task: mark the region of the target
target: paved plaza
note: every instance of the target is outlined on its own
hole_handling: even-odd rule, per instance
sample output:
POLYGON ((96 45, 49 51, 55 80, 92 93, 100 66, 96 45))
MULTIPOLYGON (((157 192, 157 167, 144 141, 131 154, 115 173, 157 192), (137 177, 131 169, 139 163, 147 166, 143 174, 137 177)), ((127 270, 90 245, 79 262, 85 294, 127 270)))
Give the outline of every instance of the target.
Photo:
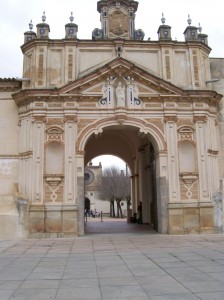
POLYGON ((89 299, 94 300, 126 299, 133 300, 153 299, 158 300, 167 299, 184 300, 203 299, 210 300, 214 299, 224 300, 224 235, 202 235, 170 236, 157 234, 145 225, 132 224, 128 226, 124 221, 110 223, 98 221, 87 223, 87 235, 81 238, 67 239, 35 239, 12 241, 0 241, 0 300, 45 300, 49 299, 64 300, 89 299), (115 232, 120 228, 120 233, 115 232))

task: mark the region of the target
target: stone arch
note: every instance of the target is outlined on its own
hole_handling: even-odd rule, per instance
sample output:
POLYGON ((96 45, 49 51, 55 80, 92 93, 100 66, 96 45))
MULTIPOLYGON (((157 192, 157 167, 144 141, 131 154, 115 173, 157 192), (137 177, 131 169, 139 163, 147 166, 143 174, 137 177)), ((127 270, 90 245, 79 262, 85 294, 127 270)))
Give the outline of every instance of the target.
MULTIPOLYGON (((133 212, 137 212, 137 208, 141 198, 146 213, 143 217, 146 222, 150 223, 152 219, 151 215, 153 202, 158 203, 156 210, 157 218, 157 228, 158 232, 167 233, 167 212, 166 208, 168 194, 167 190, 162 193, 161 190, 167 189, 167 178, 161 171, 167 163, 166 158, 167 151, 165 138, 161 128, 152 123, 132 117, 128 117, 125 113, 121 113, 114 116, 96 121, 82 129, 79 133, 76 145, 77 156, 80 161, 80 165, 84 171, 85 161, 90 161, 86 158, 90 158, 96 154, 99 155, 107 154, 116 155, 122 159, 127 163, 130 162, 131 170, 133 208, 133 212), (156 164, 152 171, 151 165, 152 161, 149 161, 150 154, 152 153, 151 147, 153 148, 154 154, 153 162, 156 164), (109 149, 113 149, 111 154, 109 149), (118 138, 121 134, 121 139, 118 138), (128 148, 124 150, 127 145, 128 148), (96 136, 96 139, 92 137, 96 136), (89 153, 91 150, 91 155, 89 153)), ((83 203, 83 192, 80 187, 78 204, 79 206, 79 227, 80 236, 84 234, 83 215, 84 207, 82 207, 83 203)), ((84 173, 80 171, 80 183, 84 178, 84 173)))
POLYGON ((152 143, 155 148, 158 152, 166 150, 166 144, 164 135, 158 127, 151 123, 131 117, 127 117, 126 115, 118 115, 113 117, 96 121, 95 123, 91 124, 83 129, 78 136, 76 147, 77 152, 83 152, 86 144, 90 136, 93 134, 97 135, 103 133, 104 128, 112 126, 122 125, 126 126, 135 127, 139 129, 139 134, 145 134, 145 135, 149 134, 152 138, 152 143))

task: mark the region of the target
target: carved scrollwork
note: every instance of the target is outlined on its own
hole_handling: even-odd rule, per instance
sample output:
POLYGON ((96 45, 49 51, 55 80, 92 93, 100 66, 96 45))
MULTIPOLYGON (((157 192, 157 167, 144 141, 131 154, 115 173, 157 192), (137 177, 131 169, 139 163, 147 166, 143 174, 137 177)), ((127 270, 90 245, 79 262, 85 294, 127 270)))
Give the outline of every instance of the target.
POLYGON ((102 105, 106 105, 108 103, 107 98, 107 97, 100 99, 99 103, 102 105))

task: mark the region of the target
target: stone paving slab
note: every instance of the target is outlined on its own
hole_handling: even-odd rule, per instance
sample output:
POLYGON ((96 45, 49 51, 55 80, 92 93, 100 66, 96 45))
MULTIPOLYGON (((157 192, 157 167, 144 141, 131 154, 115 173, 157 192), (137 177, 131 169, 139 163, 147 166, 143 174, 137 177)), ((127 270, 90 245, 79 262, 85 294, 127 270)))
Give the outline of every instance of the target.
POLYGON ((94 232, 81 238, 67 239, 47 239, 41 240, 37 239, 8 241, 0 241, 0 300, 77 300, 85 299, 98 300, 165 300, 193 300, 197 299, 208 300, 224 300, 224 235, 194 235, 176 236, 160 235, 155 233, 151 234, 151 229, 141 231, 141 227, 136 227, 134 231, 119 221, 119 223, 114 222, 116 229, 122 224, 122 232, 117 234, 115 228, 111 229, 112 234, 107 232, 107 226, 98 234, 94 228, 94 232), (126 226, 126 232, 123 231, 126 226))

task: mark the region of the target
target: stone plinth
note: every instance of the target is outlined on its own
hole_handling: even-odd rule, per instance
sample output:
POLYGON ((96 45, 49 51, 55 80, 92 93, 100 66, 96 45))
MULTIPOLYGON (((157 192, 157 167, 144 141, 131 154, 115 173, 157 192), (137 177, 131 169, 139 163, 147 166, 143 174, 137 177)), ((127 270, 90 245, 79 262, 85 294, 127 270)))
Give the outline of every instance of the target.
POLYGON ((204 233, 214 233, 214 223, 213 212, 214 208, 212 202, 197 202, 193 203, 170 203, 168 208, 169 212, 169 234, 183 234, 204 233))
POLYGON ((73 237, 78 235, 77 228, 77 207, 74 205, 62 205, 34 206, 34 205, 30 207, 30 233, 29 237, 33 238, 42 237, 73 237))

